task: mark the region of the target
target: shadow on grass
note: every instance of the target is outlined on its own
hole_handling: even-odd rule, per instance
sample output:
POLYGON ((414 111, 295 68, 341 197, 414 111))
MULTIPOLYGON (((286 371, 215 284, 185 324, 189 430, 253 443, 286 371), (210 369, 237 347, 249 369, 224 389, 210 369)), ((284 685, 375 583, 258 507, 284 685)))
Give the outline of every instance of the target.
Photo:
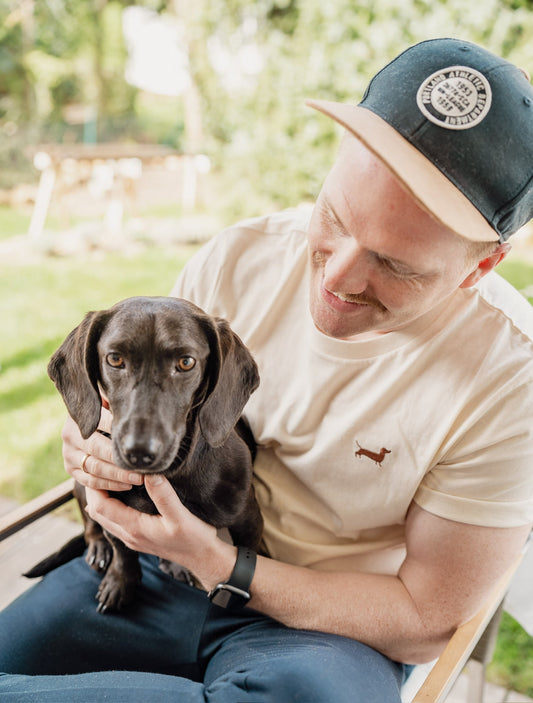
POLYGON ((59 336, 40 343, 36 346, 23 349, 6 359, 1 359, 0 372, 0 378, 10 371, 19 371, 33 364, 39 364, 42 370, 38 377, 27 383, 19 383, 11 389, 0 392, 0 412, 10 412, 24 407, 35 402, 40 398, 49 396, 56 392, 53 383, 49 378, 46 371, 49 360, 53 352, 59 347, 63 338, 59 336))
POLYGON ((0 359, 0 372, 4 373, 14 368, 18 368, 23 366, 27 366, 35 362, 42 360, 43 368, 46 368, 49 358, 62 342, 65 336, 58 336, 41 342, 37 345, 33 347, 23 349, 14 354, 6 359, 0 359))
POLYGON ((45 373, 40 377, 32 382, 27 384, 19 384, 17 387, 0 394, 0 413, 7 412, 12 412, 31 404, 41 398, 53 395, 57 392, 52 382, 45 373))
POLYGON ((59 431, 56 436, 49 439, 26 455, 20 474, 15 479, 11 477, 8 483, 0 484, 0 492, 4 495, 14 499, 22 503, 41 494, 53 486, 65 481, 68 477, 63 465, 61 437, 59 431), (46 471, 42 471, 42 466, 46 467, 46 471))

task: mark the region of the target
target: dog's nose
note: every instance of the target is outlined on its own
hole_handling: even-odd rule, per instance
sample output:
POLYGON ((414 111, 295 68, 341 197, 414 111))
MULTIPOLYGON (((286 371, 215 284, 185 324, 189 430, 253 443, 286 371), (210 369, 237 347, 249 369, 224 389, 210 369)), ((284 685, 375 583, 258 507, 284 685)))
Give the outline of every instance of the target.
POLYGON ((131 468, 140 470, 147 469, 152 470, 159 460, 164 449, 164 445, 159 434, 145 418, 137 418, 136 422, 131 422, 128 424, 119 426, 115 431, 115 438, 117 453, 122 456, 125 461, 131 468))
POLYGON ((126 451, 126 458, 130 465, 141 468, 146 468, 153 464, 156 458, 155 454, 147 451, 145 448, 141 447, 142 448, 136 448, 126 451))
POLYGON ((140 432, 128 432, 122 439, 121 444, 122 454, 131 467, 141 469, 148 468, 154 464, 157 460, 161 451, 161 443, 156 437, 150 436, 142 436, 140 432))

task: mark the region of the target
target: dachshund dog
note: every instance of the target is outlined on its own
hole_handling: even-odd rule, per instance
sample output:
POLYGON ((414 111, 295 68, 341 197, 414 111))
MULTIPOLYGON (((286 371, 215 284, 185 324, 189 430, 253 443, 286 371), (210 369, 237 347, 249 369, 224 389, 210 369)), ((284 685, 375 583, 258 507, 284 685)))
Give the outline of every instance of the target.
MULTIPOLYGON (((195 515, 218 528, 228 528, 235 544, 257 549, 262 535, 262 520, 252 485, 253 446, 250 432, 240 416, 249 397, 259 384, 257 367, 250 353, 225 320, 211 317, 189 301, 165 297, 137 297, 124 300, 107 310, 88 313, 78 327, 72 331, 50 360, 48 372, 85 440, 98 428, 103 396, 107 401, 113 416, 111 435, 114 461, 118 466, 144 474, 164 474, 184 504, 195 515)), ((138 555, 86 515, 85 488, 76 482, 75 491, 84 521, 84 534, 35 566, 25 576, 34 577, 48 572, 88 546, 86 560, 92 568, 104 574, 97 595, 99 612, 120 610, 133 601, 136 586, 141 577, 138 555)), ((157 511, 143 486, 133 486, 131 490, 112 493, 128 506, 155 515, 157 511)))

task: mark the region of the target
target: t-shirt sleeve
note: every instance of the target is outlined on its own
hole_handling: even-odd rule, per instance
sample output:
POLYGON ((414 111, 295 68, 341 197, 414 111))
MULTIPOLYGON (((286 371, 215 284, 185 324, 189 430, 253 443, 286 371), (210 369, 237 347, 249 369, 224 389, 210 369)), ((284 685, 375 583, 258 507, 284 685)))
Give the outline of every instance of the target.
POLYGON ((533 522, 533 382, 529 381, 518 385, 504 393, 487 410, 474 412, 464 431, 446 456, 427 472, 414 497, 415 502, 427 511, 451 520, 484 526, 505 527, 519 526, 533 522))

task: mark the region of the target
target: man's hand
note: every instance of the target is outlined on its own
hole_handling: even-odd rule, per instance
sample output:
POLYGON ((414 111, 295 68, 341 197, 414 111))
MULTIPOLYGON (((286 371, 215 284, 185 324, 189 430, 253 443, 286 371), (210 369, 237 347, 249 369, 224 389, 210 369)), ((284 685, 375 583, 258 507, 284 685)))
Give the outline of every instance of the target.
POLYGON ((136 510, 109 496, 106 491, 87 488, 87 511, 93 519, 135 551, 149 553, 178 563, 191 570, 208 591, 230 575, 236 558, 236 548, 221 541, 217 536, 217 529, 201 520, 185 508, 168 480, 160 475, 145 476, 145 486, 160 515, 150 515, 136 510))
MULTIPOLYGON (((86 440, 82 438, 78 426, 69 416, 66 421, 62 432, 64 465, 67 472, 77 481, 86 487, 114 491, 129 490, 132 485, 142 485, 143 477, 139 474, 120 468, 113 463, 112 443, 109 438, 97 431, 86 440)), ((108 409, 102 408, 99 430, 110 433, 112 416, 108 409)))
MULTIPOLYGON (((150 553, 178 563, 191 570, 203 585, 209 589, 228 577, 232 570, 236 557, 236 548, 218 539, 216 528, 203 522, 184 507, 167 479, 161 476, 145 476, 117 467, 113 461, 112 444, 109 438, 97 431, 86 440, 83 439, 75 422, 69 417, 65 423, 62 434, 64 463, 66 470, 72 477, 86 488, 88 514, 103 527, 123 541, 130 548, 140 552, 150 553), (122 491, 131 489, 132 485, 142 485, 143 481, 159 513, 155 516, 142 513, 109 496, 107 491, 122 491)), ((112 414, 103 406, 98 430, 110 433, 112 414)))

